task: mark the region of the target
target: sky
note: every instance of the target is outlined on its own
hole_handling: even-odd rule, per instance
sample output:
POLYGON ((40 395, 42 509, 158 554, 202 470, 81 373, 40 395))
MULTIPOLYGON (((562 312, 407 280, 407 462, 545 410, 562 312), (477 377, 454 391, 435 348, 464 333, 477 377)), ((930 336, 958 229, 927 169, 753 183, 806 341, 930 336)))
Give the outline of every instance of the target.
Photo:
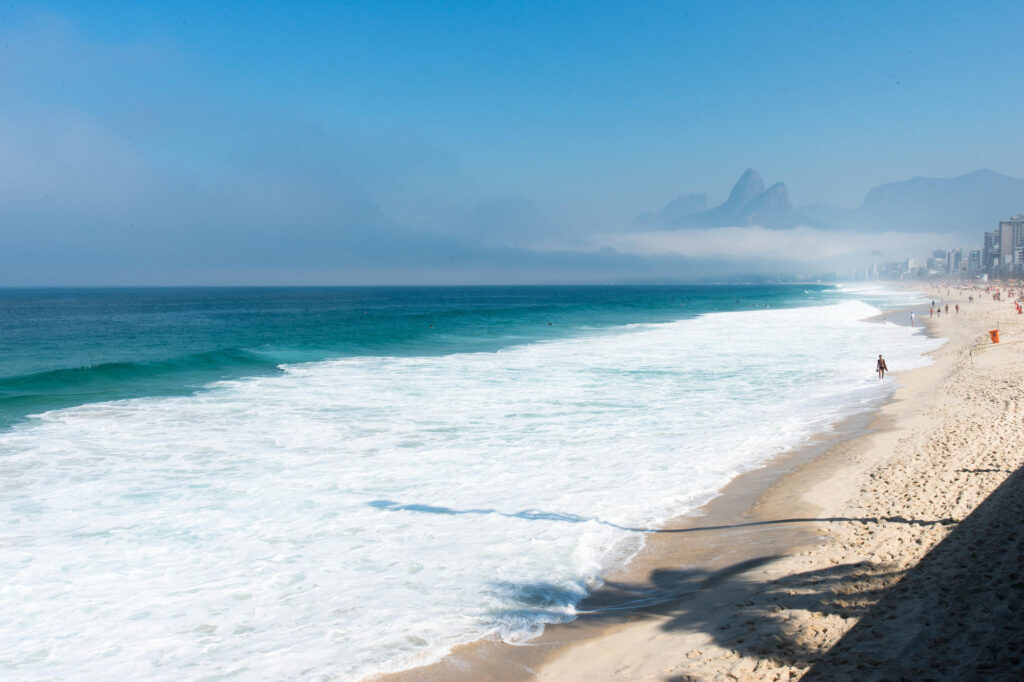
MULTIPOLYGON (((717 204, 747 167, 756 168, 769 184, 784 180, 794 203, 856 208, 873 186, 914 176, 951 177, 982 168, 1024 178, 1023 4, 1018 2, 558 2, 0 2, 0 285, 477 283, 582 282, 703 278, 760 271, 808 243, 801 269, 866 248, 863 234, 790 232, 781 241, 754 231, 674 235, 668 241, 627 239, 633 219, 681 194, 704 192, 717 204)), ((924 236, 895 235, 886 241, 912 249, 926 249, 924 236)))

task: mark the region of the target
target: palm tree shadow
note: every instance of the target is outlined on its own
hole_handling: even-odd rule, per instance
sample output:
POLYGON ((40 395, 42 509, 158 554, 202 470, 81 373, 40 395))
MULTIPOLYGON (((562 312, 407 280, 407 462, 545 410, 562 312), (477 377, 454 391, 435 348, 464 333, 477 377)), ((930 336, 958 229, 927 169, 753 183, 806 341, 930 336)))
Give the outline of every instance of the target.
MULTIPOLYGON (((521 631, 523 625, 577 621, 580 625, 618 623, 639 614, 659 617, 663 631, 703 632, 718 646, 761 663, 807 671, 806 680, 915 679, 1024 679, 1024 588, 1020 567, 1024 561, 1024 471, 1018 469, 917 566, 906 572, 875 562, 846 563, 766 581, 761 570, 782 557, 769 554, 712 570, 696 567, 656 569, 637 582, 609 581, 589 595, 582 584, 494 582, 490 587, 507 606, 489 615, 501 626, 521 631), (916 652, 911 658, 897 648, 880 646, 879 634, 916 652), (986 588, 986 581, 998 581, 1000 588, 986 588)), ((507 512, 489 508, 465 509, 377 500, 368 504, 384 511, 473 516, 498 515, 532 522, 599 523, 639 533, 693 533, 751 527, 820 522, 903 524, 909 526, 956 525, 952 518, 925 520, 898 516, 870 517, 788 518, 723 525, 672 529, 633 528, 572 514, 534 510, 507 512)), ((978 468, 963 472, 985 474, 1003 471, 978 468)))
MULTIPOLYGON (((684 630, 704 632, 718 645, 742 655, 770 660, 773 665, 807 668, 820 658, 824 650, 800 638, 791 614, 806 611, 848 619, 864 616, 892 583, 899 579, 900 573, 869 562, 841 565, 797 574, 781 580, 765 582, 757 570, 783 557, 774 554, 745 560, 716 570, 690 569, 660 569, 652 571, 644 582, 609 582, 575 605, 579 625, 620 623, 627 615, 640 613, 663 618, 662 631, 684 630), (696 599, 711 594, 713 599, 696 599)), ((526 615, 550 622, 564 622, 580 592, 542 583, 523 584, 495 583, 502 596, 522 604, 522 608, 512 608, 494 615, 501 621, 512 622, 526 615)))
MULTIPOLYGON (((705 633, 716 645, 761 663, 804 670, 807 682, 843 680, 1024 680, 1024 523, 1024 467, 1013 473, 915 566, 906 571, 870 561, 840 564, 767 581, 762 570, 781 557, 768 554, 714 570, 696 568, 658 569, 639 582, 611 582, 577 603, 580 589, 565 590, 543 585, 499 584, 508 597, 532 599, 531 616, 563 620, 574 607, 581 623, 621 623, 626 613, 659 616, 664 631, 682 630, 705 633)), ((695 678, 680 676, 678 682, 695 678)))

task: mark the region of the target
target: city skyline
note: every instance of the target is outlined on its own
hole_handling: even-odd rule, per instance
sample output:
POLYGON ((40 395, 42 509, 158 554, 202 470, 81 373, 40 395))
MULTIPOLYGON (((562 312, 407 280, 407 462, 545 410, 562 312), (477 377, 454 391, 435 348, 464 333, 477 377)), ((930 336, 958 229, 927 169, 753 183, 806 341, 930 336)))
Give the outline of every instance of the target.
POLYGON ((870 280, 888 277, 901 278, 930 278, 948 276, 965 279, 1006 277, 1017 278, 1024 274, 1024 211, 999 221, 997 229, 983 231, 981 249, 959 246, 949 249, 934 249, 928 257, 921 259, 913 257, 901 261, 885 263, 880 270, 873 264, 870 280))

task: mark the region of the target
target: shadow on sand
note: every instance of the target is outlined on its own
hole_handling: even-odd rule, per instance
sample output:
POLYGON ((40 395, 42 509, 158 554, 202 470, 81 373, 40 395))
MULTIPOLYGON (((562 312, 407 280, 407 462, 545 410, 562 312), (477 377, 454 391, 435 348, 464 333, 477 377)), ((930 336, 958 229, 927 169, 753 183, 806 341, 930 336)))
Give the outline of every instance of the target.
MULTIPOLYGON (((1024 680, 1024 468, 1014 473, 917 565, 905 573, 874 562, 837 565, 767 581, 759 569, 780 557, 766 555, 717 570, 654 570, 643 583, 609 583, 578 605, 579 624, 621 623, 627 613, 656 614, 665 618, 663 630, 684 629, 706 633, 717 644, 742 656, 762 659, 759 669, 787 665, 808 671, 803 679, 812 682, 848 680, 1024 680), (831 649, 822 650, 799 637, 793 610, 816 612, 822 632, 845 625, 829 616, 859 620, 831 649)), ((548 616, 555 622, 580 593, 554 585, 500 583, 495 587, 519 602, 519 607, 497 614, 497 619, 548 616)), ((838 519, 854 522, 949 523, 897 518, 884 519, 838 519)), ((673 682, 699 679, 682 676, 668 679, 673 682)), ((826 636, 815 641, 835 641, 826 636)))
POLYGON ((840 680, 1024 680, 1024 468, 1010 475, 983 503, 878 601, 803 679, 809 682, 840 680))
MULTIPOLYGON (((886 587, 900 577, 899 573, 868 563, 844 565, 798 574, 779 581, 766 582, 757 578, 759 568, 781 557, 765 556, 734 564, 716 571, 690 570, 654 570, 644 583, 607 583, 577 607, 579 625, 621 623, 626 614, 639 612, 668 618, 661 627, 665 630, 688 629, 707 633, 719 645, 745 657, 753 656, 769 660, 775 666, 795 666, 806 669, 820 658, 822 652, 804 646, 793 636, 787 610, 806 610, 848 618, 864 616, 881 597, 886 587)), ((514 585, 499 585, 507 597, 517 600, 521 606, 496 615, 499 620, 513 621, 528 616, 546 616, 555 619, 572 600, 572 591, 546 584, 514 585)), ((680 681, 691 679, 685 676, 671 679, 680 681)))

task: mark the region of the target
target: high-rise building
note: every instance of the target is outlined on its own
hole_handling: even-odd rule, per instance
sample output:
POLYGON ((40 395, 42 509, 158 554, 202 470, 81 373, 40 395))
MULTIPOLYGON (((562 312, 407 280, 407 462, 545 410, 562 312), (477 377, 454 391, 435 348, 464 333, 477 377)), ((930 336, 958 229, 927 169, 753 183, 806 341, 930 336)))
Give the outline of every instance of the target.
POLYGON ((962 255, 962 249, 958 248, 948 252, 947 257, 947 271, 952 275, 959 275, 960 273, 963 260, 962 255))
POLYGON ((967 264, 967 273, 969 276, 973 276, 979 273, 982 268, 982 250, 972 250, 968 253, 967 264))
POLYGON ((982 263, 983 267, 990 270, 998 266, 1000 253, 1000 230, 986 231, 984 235, 984 247, 982 257, 982 263))
POLYGON ((1000 256, 1003 263, 1011 271, 1015 271, 1018 265, 1024 265, 1017 261, 1015 250, 1017 247, 1024 246, 1024 216, 1019 215, 1007 220, 1000 221, 999 226, 1000 256))

